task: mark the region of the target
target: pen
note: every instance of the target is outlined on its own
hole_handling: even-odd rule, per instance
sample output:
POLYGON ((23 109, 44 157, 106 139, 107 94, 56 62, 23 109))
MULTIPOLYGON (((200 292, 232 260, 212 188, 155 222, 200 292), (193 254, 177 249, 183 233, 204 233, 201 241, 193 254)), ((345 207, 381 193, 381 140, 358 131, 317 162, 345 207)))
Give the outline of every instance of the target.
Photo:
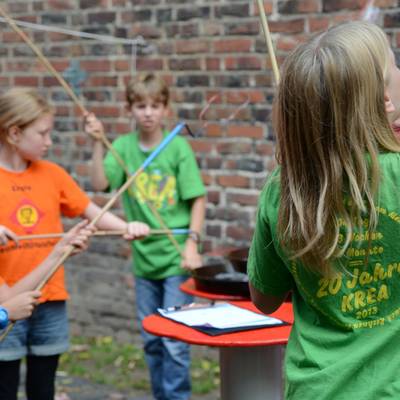
POLYGON ((215 301, 210 301, 212 302, 204 303, 194 303, 194 302, 189 304, 178 306, 174 306, 166 308, 166 312, 182 311, 194 309, 198 309, 211 307, 217 304, 216 303, 215 301))

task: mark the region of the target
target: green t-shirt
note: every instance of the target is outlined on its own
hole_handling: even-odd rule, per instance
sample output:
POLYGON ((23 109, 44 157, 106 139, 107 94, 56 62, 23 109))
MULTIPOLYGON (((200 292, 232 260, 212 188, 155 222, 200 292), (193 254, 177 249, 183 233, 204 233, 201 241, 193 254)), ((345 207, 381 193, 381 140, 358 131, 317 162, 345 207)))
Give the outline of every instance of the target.
MULTIPOLYGON (((286 399, 307 400, 339 400, 360 399, 367 400, 400 399, 400 358, 396 353, 400 340, 400 155, 391 153, 379 155, 382 177, 378 205, 379 221, 376 231, 371 234, 369 247, 369 238, 356 233, 342 260, 347 272, 343 271, 335 278, 327 279, 308 271, 298 263, 290 261, 280 246, 277 236, 277 221, 280 195, 279 170, 275 171, 264 189, 260 199, 257 223, 249 257, 248 268, 249 278, 253 286, 264 294, 279 295, 292 289, 295 320, 286 353, 285 372, 286 381, 285 390, 286 399), (367 250, 369 254, 368 265, 364 265, 367 250)), ((364 222, 368 226, 367 217, 364 222)))
MULTIPOLYGON (((169 228, 189 228, 191 213, 191 200, 204 195, 205 191, 195 157, 189 144, 184 138, 177 136, 170 143, 154 160, 122 196, 123 207, 128 221, 136 220, 145 222, 152 228, 160 228, 160 225, 145 202, 142 193, 145 193, 147 202, 151 201, 163 220, 169 228)), ((187 273, 180 267, 181 257, 167 235, 152 235, 145 239, 132 242, 135 276, 151 279, 162 279, 176 275, 181 275, 187 273)), ((154 149, 142 150, 139 145, 137 133, 130 133, 120 137, 113 142, 113 146, 121 157, 131 174, 137 170, 154 149)), ((109 151, 104 160, 104 167, 106 176, 113 190, 122 186, 126 180, 126 174, 109 151)), ((183 235, 174 236, 182 249, 187 237, 183 235)))

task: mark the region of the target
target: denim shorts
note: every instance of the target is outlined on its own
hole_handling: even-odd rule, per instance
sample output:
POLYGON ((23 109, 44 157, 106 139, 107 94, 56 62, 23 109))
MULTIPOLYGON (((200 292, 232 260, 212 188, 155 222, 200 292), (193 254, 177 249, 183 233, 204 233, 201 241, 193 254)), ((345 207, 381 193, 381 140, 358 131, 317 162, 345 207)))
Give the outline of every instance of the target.
POLYGON ((66 301, 54 301, 40 304, 36 308, 30 318, 23 320, 17 321, 6 337, 0 344, 0 361, 8 361, 20 359, 27 355, 44 356, 60 354, 68 350, 69 346, 69 332, 66 305, 66 301))

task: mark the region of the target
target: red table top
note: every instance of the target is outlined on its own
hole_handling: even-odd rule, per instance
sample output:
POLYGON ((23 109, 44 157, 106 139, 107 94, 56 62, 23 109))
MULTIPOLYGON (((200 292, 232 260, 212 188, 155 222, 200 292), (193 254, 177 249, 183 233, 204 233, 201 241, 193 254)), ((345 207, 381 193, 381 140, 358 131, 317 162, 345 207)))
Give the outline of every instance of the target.
MULTIPOLYGON (((156 314, 152 314, 143 320, 143 326, 146 331, 157 336, 163 336, 182 341, 192 344, 219 347, 248 347, 286 344, 291 330, 291 325, 285 326, 255 329, 246 331, 224 334, 216 336, 211 336, 179 323, 173 321, 156 314)), ((293 311, 291 303, 283 303, 281 307, 270 316, 275 317, 293 324, 293 311)), ((257 311, 254 305, 249 301, 231 301, 230 303, 253 311, 257 311)))
POLYGON ((196 287, 194 278, 190 278, 182 284, 181 283, 180 289, 184 292, 194 296, 215 300, 234 301, 238 300, 249 301, 250 298, 239 295, 235 295, 216 293, 207 292, 197 289, 196 287))

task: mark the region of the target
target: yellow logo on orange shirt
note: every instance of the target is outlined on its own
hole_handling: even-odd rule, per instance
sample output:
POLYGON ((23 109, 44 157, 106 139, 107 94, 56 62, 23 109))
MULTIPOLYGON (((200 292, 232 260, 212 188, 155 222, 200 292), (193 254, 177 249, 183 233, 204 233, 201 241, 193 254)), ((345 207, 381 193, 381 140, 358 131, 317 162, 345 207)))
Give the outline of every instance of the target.
POLYGON ((11 217, 12 221, 17 224, 21 226, 27 230, 30 230, 37 225, 43 215, 43 213, 29 200, 25 199, 18 205, 11 217))

